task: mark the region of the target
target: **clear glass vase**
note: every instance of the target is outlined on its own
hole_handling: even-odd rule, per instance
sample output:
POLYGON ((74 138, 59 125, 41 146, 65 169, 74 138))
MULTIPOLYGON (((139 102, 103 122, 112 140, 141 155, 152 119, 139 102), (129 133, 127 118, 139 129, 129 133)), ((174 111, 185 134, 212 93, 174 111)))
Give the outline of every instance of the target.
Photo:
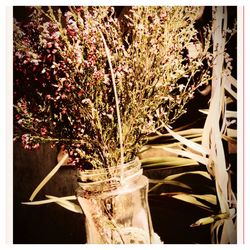
POLYGON ((79 183, 80 187, 77 191, 77 195, 78 201, 86 217, 85 223, 87 238, 87 243, 100 244, 146 244, 155 243, 156 235, 153 230, 148 202, 148 181, 147 177, 143 176, 140 161, 141 160, 137 159, 126 164, 117 167, 109 168, 109 170, 103 169, 79 171, 79 183), (121 180, 121 173, 123 177, 121 180))

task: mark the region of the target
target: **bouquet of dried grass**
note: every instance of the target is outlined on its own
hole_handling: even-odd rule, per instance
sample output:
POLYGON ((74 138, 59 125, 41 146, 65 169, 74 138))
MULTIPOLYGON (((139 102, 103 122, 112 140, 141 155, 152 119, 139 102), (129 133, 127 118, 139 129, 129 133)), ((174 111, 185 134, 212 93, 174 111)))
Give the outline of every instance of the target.
POLYGON ((32 15, 28 23, 22 23, 14 22, 14 81, 15 139, 21 140, 24 147, 28 149, 37 149, 40 143, 51 142, 52 146, 59 145, 68 152, 69 162, 82 168, 95 168, 110 167, 123 162, 127 162, 135 157, 142 145, 146 143, 148 134, 166 132, 165 126, 175 121, 185 112, 185 104, 191 99, 196 88, 207 83, 210 76, 209 67, 203 62, 208 60, 208 51, 211 33, 208 29, 202 36, 203 45, 194 24, 201 7, 133 7, 125 18, 123 24, 115 17, 114 8, 108 7, 70 7, 64 13, 58 8, 46 8, 36 7, 30 9, 32 15))

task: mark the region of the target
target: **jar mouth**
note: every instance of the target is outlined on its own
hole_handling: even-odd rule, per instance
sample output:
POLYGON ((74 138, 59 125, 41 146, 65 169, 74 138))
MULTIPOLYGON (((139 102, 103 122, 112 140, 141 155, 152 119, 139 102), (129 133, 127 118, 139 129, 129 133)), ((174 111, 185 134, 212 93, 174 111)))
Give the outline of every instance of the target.
POLYGON ((112 167, 111 167, 107 169, 103 168, 90 170, 79 170, 78 173, 78 181, 79 185, 83 188, 92 186, 93 185, 109 183, 118 184, 121 182, 121 174, 123 174, 122 178, 125 182, 134 177, 142 174, 141 163, 141 162, 137 156, 135 159, 127 163, 112 167))

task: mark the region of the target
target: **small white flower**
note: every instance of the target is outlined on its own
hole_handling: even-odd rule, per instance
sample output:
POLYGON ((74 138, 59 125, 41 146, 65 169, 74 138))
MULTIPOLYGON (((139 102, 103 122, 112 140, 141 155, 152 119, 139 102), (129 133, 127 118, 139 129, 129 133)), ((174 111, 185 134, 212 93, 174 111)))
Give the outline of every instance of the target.
POLYGON ((179 87, 179 91, 182 92, 185 87, 185 85, 183 84, 181 84, 177 87, 179 87))

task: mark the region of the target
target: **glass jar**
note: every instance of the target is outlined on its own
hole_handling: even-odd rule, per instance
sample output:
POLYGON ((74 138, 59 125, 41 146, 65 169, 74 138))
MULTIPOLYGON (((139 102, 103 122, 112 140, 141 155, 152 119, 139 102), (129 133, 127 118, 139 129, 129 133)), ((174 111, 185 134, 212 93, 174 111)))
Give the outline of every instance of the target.
POLYGON ((100 169, 79 171, 79 183, 80 187, 77 191, 77 199, 86 217, 85 223, 87 238, 87 243, 100 244, 149 244, 155 242, 155 236, 152 225, 148 202, 148 181, 147 177, 143 176, 140 161, 137 157, 135 160, 120 166, 107 169, 100 169), (124 178, 121 179, 121 172, 124 178))

